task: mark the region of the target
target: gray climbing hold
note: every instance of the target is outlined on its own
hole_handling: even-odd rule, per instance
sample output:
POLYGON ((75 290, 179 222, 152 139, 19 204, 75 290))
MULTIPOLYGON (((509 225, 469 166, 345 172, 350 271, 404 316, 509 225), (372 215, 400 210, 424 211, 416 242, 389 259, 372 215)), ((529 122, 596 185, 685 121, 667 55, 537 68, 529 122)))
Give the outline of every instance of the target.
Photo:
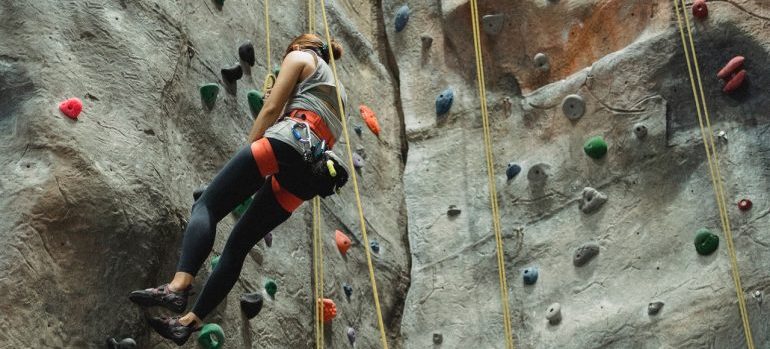
POLYGON ((639 139, 643 139, 647 136, 648 132, 648 131, 647 127, 643 124, 639 123, 641 124, 638 124, 634 125, 633 131, 635 136, 639 139))
POLYGON ((422 48, 423 50, 427 50, 431 47, 433 42, 433 38, 430 35, 426 34, 422 34, 421 36, 422 48))
POLYGON ((532 166, 528 172, 527 176, 528 180, 534 183, 542 183, 546 181, 548 177, 549 166, 545 164, 537 164, 532 166))
POLYGON ((352 327, 348 327, 347 331, 347 335, 350 343, 352 345, 354 345, 356 338, 356 331, 352 327))
POLYGON ((443 335, 439 333, 434 333, 432 339, 433 337, 433 343, 436 344, 441 344, 443 341, 443 335))
POLYGON ((361 155, 360 155, 356 152, 355 152, 351 155, 353 155, 353 164, 356 169, 360 169, 364 167, 365 163, 365 161, 361 155))
POLYGON ((553 303, 547 308, 546 313, 546 318, 549 322, 551 325, 555 325, 559 324, 562 318, 561 309, 561 307, 559 303, 553 303))
POLYGON ((579 202, 579 207, 583 213, 589 214, 594 212, 598 210, 607 201, 608 197, 604 194, 595 189, 590 187, 583 188, 581 200, 579 202))
POLYGON ((566 117, 571 120, 577 120, 583 116, 585 112, 585 103, 582 97, 578 95, 574 94, 565 97, 562 102, 562 110, 566 117))
POLYGON ((495 14, 493 15, 486 15, 482 17, 483 30, 490 35, 494 35, 498 34, 502 30, 505 19, 505 16, 502 14, 495 14))
POLYGON ((395 31, 400 32, 404 29, 408 22, 410 15, 410 10, 407 5, 403 5, 396 11, 395 20, 395 31))
POLYGON ((657 315, 660 311, 664 305, 664 303, 662 302, 653 302, 648 304, 648 315, 657 315))
POLYGON ((461 212, 461 210, 454 205, 450 205, 447 211, 447 215, 450 216, 456 216, 460 214, 461 212))
POLYGON ((535 65, 538 70, 545 72, 550 70, 550 66, 549 59, 547 55, 543 53, 538 53, 534 56, 533 60, 535 65))
POLYGON ((596 256, 600 251, 600 247, 597 243, 589 242, 579 247, 575 252, 573 258, 573 263, 575 267, 580 267, 586 264, 596 256))
POLYGON ((107 348, 110 349, 131 349, 136 348, 136 343, 134 339, 130 338, 125 338, 119 341, 117 339, 113 338, 108 338, 107 341, 107 348))
POLYGON ((439 94, 436 99, 435 106, 437 115, 442 115, 447 113, 451 108, 453 101, 453 96, 454 94, 452 89, 448 88, 439 94))

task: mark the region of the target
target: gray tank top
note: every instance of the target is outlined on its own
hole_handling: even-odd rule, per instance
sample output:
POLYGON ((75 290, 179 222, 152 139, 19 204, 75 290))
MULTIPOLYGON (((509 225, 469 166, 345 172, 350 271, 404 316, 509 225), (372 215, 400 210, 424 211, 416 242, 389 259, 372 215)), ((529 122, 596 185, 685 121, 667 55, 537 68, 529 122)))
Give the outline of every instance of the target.
MULTIPOLYGON (((338 104, 333 73, 329 65, 314 52, 310 50, 304 50, 314 55, 317 64, 314 72, 304 80, 297 84, 284 109, 284 113, 296 109, 302 109, 312 111, 318 114, 324 121, 336 140, 340 141, 342 134, 342 125, 339 117, 338 104)), ((301 153, 302 145, 294 137, 291 130, 294 123, 290 120, 284 120, 278 122, 266 130, 265 136, 279 140, 290 145, 301 153)), ((344 88, 340 83, 340 88, 343 106, 347 105, 347 96, 344 88)))

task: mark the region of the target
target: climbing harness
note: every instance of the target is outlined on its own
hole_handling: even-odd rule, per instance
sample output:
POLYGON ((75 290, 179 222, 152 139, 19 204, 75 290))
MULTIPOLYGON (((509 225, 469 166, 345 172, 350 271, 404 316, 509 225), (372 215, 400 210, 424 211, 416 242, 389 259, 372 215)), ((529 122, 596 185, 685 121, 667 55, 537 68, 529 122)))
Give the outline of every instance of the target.
MULTIPOLYGON (((369 275, 375 306, 381 338, 382 348, 388 349, 388 344, 379 299, 370 250, 365 248, 365 252, 368 268, 369 275)), ((333 54, 329 54, 329 58, 335 82, 339 116, 343 127, 343 135, 346 140, 350 140, 344 108, 342 100, 339 81, 337 73, 335 58, 333 54)), ((366 225, 358 184, 357 177, 355 171, 351 171, 354 187, 353 185, 355 195, 364 246, 369 246, 369 242, 367 234, 366 225)), ((326 40, 330 45, 332 41, 324 2, 320 2, 321 8, 326 40)), ((348 163, 353 164, 353 153, 351 147, 350 142, 345 142, 348 158, 348 163)))
POLYGON ((479 25, 479 17, 477 0, 470 0, 474 44, 477 76, 477 81, 480 100, 487 167, 489 192, 492 211, 492 220, 495 236, 501 298, 506 345, 506 349, 514 349, 508 294, 507 283, 505 273, 504 253, 503 249, 502 234, 494 175, 494 161, 493 156, 486 95, 479 25))
POLYGON ((751 349, 755 348, 743 291, 740 275, 724 192, 724 187, 719 167, 719 161, 714 139, 714 133, 712 128, 701 77, 692 31, 686 9, 687 9, 685 0, 673 0, 677 16, 677 21, 683 46, 687 67, 696 108, 697 115, 707 157, 709 170, 719 210, 722 227, 725 234, 725 238, 730 259, 731 272, 738 302, 747 347, 751 349), (687 33, 687 39, 685 35, 685 28, 687 33), (689 58, 692 53, 692 60, 689 58))

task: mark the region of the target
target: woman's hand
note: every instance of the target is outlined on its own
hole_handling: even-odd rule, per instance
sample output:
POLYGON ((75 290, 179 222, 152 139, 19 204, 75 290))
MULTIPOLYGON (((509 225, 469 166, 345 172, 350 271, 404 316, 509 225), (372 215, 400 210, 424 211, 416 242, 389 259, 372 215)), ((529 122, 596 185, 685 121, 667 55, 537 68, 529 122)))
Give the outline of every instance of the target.
POLYGON ((259 114, 255 120, 248 138, 249 143, 253 142, 262 137, 267 128, 273 125, 280 115, 296 85, 302 76, 308 76, 315 68, 315 57, 309 53, 300 51, 293 51, 286 56, 283 61, 280 70, 281 71, 273 87, 265 93, 265 103, 259 114))

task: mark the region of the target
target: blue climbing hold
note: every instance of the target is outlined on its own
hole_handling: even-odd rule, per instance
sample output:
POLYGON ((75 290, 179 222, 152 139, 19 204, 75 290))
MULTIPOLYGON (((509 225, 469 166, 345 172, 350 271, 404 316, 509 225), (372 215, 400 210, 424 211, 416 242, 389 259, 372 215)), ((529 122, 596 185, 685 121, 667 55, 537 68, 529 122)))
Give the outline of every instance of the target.
POLYGON ((376 240, 372 240, 370 243, 371 248, 374 253, 379 253, 380 249, 380 246, 378 241, 376 240))
POLYGON ((510 180, 512 179, 520 173, 522 169, 519 165, 513 163, 509 163, 506 172, 507 179, 510 180))
POLYGON ((410 13, 410 8, 406 5, 402 5, 397 11, 395 17, 395 28, 396 32, 401 32, 406 26, 409 19, 410 13))
POLYGON ((522 272, 523 280, 526 285, 531 285, 535 284, 538 278, 539 274, 538 268, 536 267, 527 267, 529 268, 525 268, 522 272))
POLYGON ((359 125, 355 125, 354 128, 355 133, 360 137, 361 135, 362 137, 362 127, 359 125))
POLYGON ((349 300, 353 293, 353 290, 351 285, 346 283, 344 284, 343 285, 343 290, 348 300, 349 300))
POLYGON ((452 105, 454 94, 452 89, 448 88, 440 93, 436 100, 436 111, 437 115, 442 115, 447 113, 450 109, 452 105))

